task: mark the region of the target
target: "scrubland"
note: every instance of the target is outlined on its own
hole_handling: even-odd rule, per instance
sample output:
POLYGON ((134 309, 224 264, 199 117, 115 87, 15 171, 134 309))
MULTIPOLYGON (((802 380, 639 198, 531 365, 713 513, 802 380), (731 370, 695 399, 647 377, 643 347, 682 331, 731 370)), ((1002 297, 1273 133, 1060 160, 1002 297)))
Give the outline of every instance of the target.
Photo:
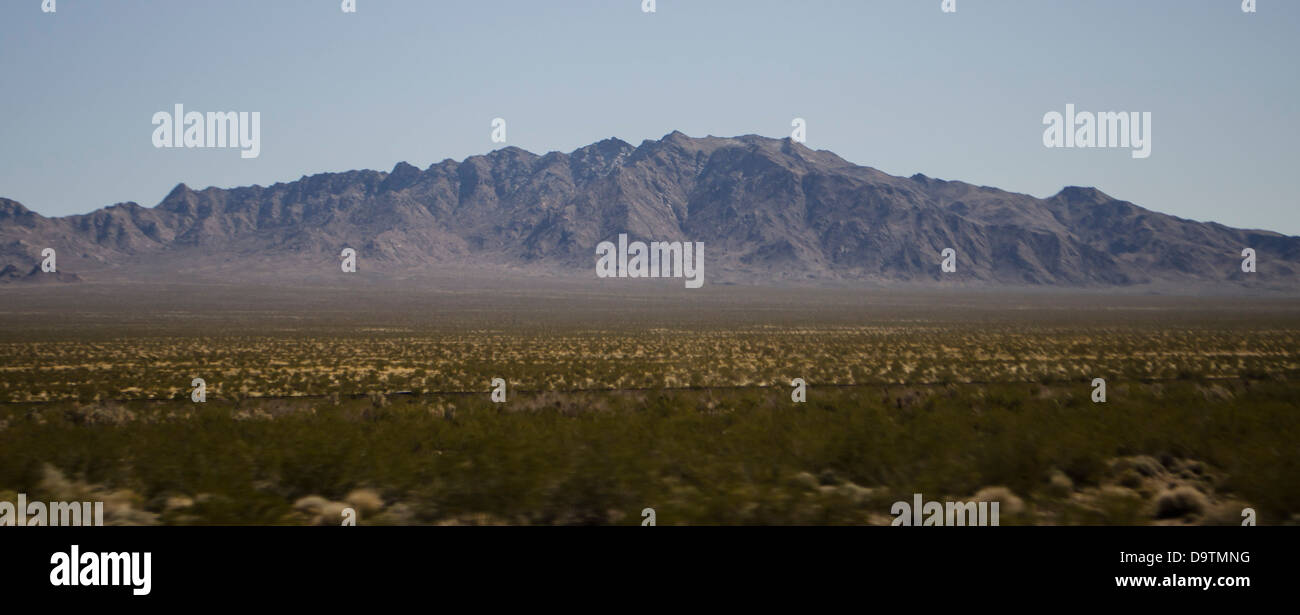
POLYGON ((1300 521, 1300 390, 1300 313, 1289 300, 1264 301, 1246 310, 1233 301, 1077 297, 860 299, 844 293, 654 298, 584 300, 576 309, 565 296, 408 297, 383 301, 362 312, 310 310, 266 298, 245 310, 219 301, 144 308, 127 299, 64 310, 49 307, 58 295, 16 297, 0 321, 0 499, 102 499, 111 524, 337 524, 345 507, 357 511, 360 524, 639 524, 643 508, 654 508, 658 524, 890 524, 890 504, 921 492, 927 500, 998 500, 1003 524, 1240 524, 1242 508, 1255 508, 1261 525, 1300 521), (791 402, 791 379, 807 381, 807 404, 791 402), (207 402, 190 402, 191 379, 207 381, 207 402), (507 402, 489 400, 489 382, 507 380, 507 402), (1107 401, 1093 403, 1091 381, 1107 380, 1107 401))

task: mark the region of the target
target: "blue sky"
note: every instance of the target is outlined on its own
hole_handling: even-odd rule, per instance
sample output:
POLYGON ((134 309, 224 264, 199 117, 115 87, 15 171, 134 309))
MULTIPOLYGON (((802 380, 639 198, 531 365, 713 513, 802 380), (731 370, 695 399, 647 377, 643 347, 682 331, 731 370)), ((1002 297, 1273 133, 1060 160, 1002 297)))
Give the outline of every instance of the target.
POLYGON ((957 0, 957 13, 941 13, 939 0, 658 0, 655 14, 642 13, 640 0, 358 0, 356 14, 343 14, 339 0, 57 0, 57 13, 42 13, 40 0, 0 0, 0 193, 48 216, 82 213, 122 200, 153 206, 176 184, 225 187, 291 181, 305 174, 363 168, 389 170, 400 160, 420 166, 499 149, 490 139, 492 117, 507 119, 509 143, 535 152, 566 151, 613 135, 635 145, 678 129, 691 136, 757 134, 784 138, 794 117, 806 118, 808 145, 899 176, 918 173, 1048 197, 1066 185, 1088 185, 1149 208, 1188 218, 1300 234, 1294 177, 1300 131, 1300 1, 1258 0, 1258 13, 1244 14, 1238 0, 957 0), (1086 111, 1150 111, 1154 117, 1151 158, 1134 160, 1126 149, 1045 149, 1042 116, 1071 102, 1086 111), (150 117, 177 103, 198 111, 261 111, 261 157, 246 160, 230 149, 156 149, 150 117))

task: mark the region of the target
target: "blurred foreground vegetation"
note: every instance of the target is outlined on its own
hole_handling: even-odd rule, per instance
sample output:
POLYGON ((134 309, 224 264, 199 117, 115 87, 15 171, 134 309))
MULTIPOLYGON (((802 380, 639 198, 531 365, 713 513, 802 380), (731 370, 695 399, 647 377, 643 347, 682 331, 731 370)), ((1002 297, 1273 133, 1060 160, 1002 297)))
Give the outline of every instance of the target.
POLYGON ((1153 384, 1111 382, 1108 403, 1092 404, 1089 383, 809 388, 807 404, 791 404, 788 388, 614 393, 525 393, 496 406, 486 396, 372 396, 356 399, 189 402, 69 403, 4 407, 0 452, 0 498, 22 490, 32 499, 106 499, 115 522, 233 524, 336 523, 344 505, 360 510, 360 523, 638 524, 643 507, 655 508, 659 524, 889 524, 891 503, 921 492, 927 500, 994 498, 1002 501, 1002 523, 1240 523, 1240 509, 1254 506, 1262 524, 1286 522, 1300 511, 1300 419, 1294 387, 1279 381, 1204 382, 1188 380, 1153 384))

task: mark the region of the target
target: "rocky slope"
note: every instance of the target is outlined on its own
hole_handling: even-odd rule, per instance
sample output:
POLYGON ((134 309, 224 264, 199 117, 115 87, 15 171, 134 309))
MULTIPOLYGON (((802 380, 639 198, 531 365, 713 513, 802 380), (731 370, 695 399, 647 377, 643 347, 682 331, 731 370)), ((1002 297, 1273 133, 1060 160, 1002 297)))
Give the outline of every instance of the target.
POLYGON ((9 199, 0 199, 0 267, 29 272, 45 246, 58 249, 59 270, 87 278, 133 271, 197 268, 235 273, 271 264, 302 271, 336 271, 341 248, 356 247, 364 270, 378 272, 424 271, 460 265, 523 267, 593 276, 595 244, 623 233, 646 240, 686 240, 704 242, 708 280, 767 284, 794 281, 845 281, 1088 286, 1099 287, 1154 283, 1211 285, 1238 284, 1300 290, 1300 237, 1191 221, 1150 211, 1090 188, 1070 187, 1047 199, 923 176, 895 177, 785 139, 690 137, 677 132, 635 146, 613 138, 567 153, 534 154, 512 146, 459 162, 446 159, 423 170, 402 162, 389 172, 359 171, 320 174, 270 186, 193 190, 181 183, 153 209, 125 202, 82 215, 46 218, 9 199), (942 248, 956 249, 958 272, 943 275, 938 267, 942 248), (1242 248, 1258 251, 1258 274, 1241 273, 1242 248))

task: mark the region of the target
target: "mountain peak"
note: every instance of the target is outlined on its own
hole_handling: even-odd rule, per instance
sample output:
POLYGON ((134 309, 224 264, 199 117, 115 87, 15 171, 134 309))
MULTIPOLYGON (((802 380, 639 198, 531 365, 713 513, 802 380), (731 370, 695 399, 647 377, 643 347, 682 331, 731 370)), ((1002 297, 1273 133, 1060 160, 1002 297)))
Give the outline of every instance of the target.
POLYGON ((185 183, 178 183, 164 198, 159 204, 158 208, 168 212, 187 214, 192 213, 197 193, 189 188, 185 183))
POLYGON ((19 202, 6 198, 0 197, 0 217, 10 217, 33 214, 33 213, 19 202))
POLYGON ((617 137, 609 137, 593 144, 602 148, 609 147, 619 148, 619 149, 632 147, 630 144, 617 137))
POLYGON ((393 168, 385 179, 382 184, 382 189, 394 191, 405 189, 419 180, 421 173, 420 169, 413 165, 405 161, 400 161, 393 168))
POLYGON ((632 145, 616 137, 610 137, 600 141, 575 149, 571 154, 578 155, 589 152, 597 152, 604 154, 627 152, 635 149, 632 145))
POLYGON ((689 147, 698 140, 692 138, 678 130, 675 130, 663 136, 657 143, 665 145, 672 145, 682 147, 689 147))
POLYGON ((524 155, 532 157, 536 157, 536 155, 529 151, 514 145, 509 145, 492 151, 490 154, 517 156, 524 155))
POLYGON ((1115 199, 1094 187, 1072 186, 1066 186, 1056 194, 1053 198, 1063 200, 1069 203, 1099 203, 1115 199))

